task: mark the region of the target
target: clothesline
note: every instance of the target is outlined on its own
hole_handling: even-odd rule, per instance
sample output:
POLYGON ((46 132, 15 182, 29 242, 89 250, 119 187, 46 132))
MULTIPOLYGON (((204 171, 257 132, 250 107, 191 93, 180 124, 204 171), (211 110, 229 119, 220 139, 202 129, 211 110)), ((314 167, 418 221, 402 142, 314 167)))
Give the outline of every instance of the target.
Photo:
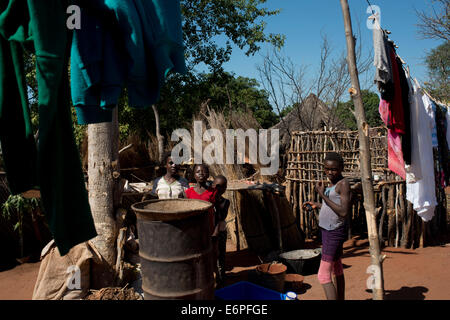
MULTIPOLYGON (((450 106, 450 104, 441 101, 432 96, 426 89, 421 86, 417 79, 417 78, 411 76, 411 72, 410 71, 409 66, 401 56, 396 52, 397 57, 401 60, 400 61, 407 67, 402 66, 405 71, 410 78, 415 80, 415 82, 419 85, 422 92, 428 96, 434 102, 441 105, 442 106, 446 107, 448 109, 450 106)), ((393 40, 388 37, 387 34, 391 34, 391 32, 385 29, 381 28, 381 25, 380 27, 382 31, 383 29, 383 33, 387 40, 393 43, 394 47, 398 48, 398 47, 393 40)))
POLYGON ((413 204, 413 208, 424 221, 430 221, 434 215, 438 205, 437 199, 436 184, 441 189, 449 184, 448 180, 450 175, 447 169, 448 157, 450 117, 448 105, 440 102, 421 86, 418 80, 412 76, 408 65, 397 53, 395 44, 388 36, 389 32, 381 28, 378 15, 374 14, 376 26, 373 31, 374 49, 375 80, 381 95, 379 110, 381 118, 388 128, 388 168, 406 180, 406 199, 413 204))

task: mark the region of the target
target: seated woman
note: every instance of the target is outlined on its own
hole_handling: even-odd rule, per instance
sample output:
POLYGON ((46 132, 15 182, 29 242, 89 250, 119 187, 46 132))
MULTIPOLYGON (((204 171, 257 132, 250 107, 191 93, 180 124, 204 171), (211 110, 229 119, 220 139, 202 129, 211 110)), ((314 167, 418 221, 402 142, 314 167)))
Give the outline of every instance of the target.
POLYGON ((188 181, 178 175, 178 165, 173 162, 170 152, 166 152, 163 157, 163 161, 162 163, 166 168, 166 174, 154 180, 152 190, 150 194, 161 199, 167 199, 186 198, 186 191, 189 187, 188 181))

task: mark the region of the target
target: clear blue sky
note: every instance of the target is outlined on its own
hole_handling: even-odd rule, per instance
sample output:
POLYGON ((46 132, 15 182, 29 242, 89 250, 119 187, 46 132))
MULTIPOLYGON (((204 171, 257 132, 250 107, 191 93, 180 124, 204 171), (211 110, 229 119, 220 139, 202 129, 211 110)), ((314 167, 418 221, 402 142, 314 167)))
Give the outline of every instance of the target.
MULTIPOLYGON (((335 54, 340 54, 346 47, 344 27, 341 8, 339 0, 268 0, 264 6, 270 9, 282 9, 281 13, 266 19, 267 25, 266 29, 267 33, 281 33, 286 36, 284 53, 298 65, 302 64, 310 65, 312 72, 318 67, 320 53, 321 33, 325 33, 330 41, 335 54)), ((426 69, 424 63, 425 53, 441 43, 435 40, 423 40, 418 34, 418 19, 414 9, 423 10, 428 10, 429 0, 369 0, 371 4, 379 6, 381 10, 381 20, 382 28, 392 31, 390 36, 399 47, 396 51, 410 67, 412 76, 417 78, 422 84, 426 79, 426 69)), ((242 76, 259 79, 259 75, 255 65, 262 63, 262 56, 271 48, 265 44, 260 52, 248 58, 239 48, 234 48, 231 61, 224 65, 225 70, 234 73, 238 76, 242 76)), ((362 37, 357 41, 362 41, 365 53, 373 55, 372 31, 366 27, 366 21, 369 16, 366 12, 368 5, 366 0, 349 0, 354 33, 360 28, 362 37)), ((368 75, 371 80, 374 72, 373 67, 368 75)))

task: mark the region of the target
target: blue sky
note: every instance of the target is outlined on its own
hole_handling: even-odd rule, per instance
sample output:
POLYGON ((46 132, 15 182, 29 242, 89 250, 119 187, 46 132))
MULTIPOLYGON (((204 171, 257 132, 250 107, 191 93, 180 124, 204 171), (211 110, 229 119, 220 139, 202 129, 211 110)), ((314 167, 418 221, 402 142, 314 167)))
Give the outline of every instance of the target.
MULTIPOLYGON (((284 49, 284 55, 290 58, 297 65, 309 65, 308 69, 313 73, 318 66, 320 54, 321 33, 325 33, 330 41, 335 54, 340 55, 346 47, 344 27, 341 8, 339 0, 268 0, 264 6, 270 9, 283 9, 280 14, 264 19, 267 23, 266 33, 283 33, 286 37, 284 49)), ((372 5, 380 6, 382 28, 392 31, 390 37, 399 47, 396 51, 410 67, 412 76, 417 78, 422 84, 426 79, 426 68, 424 64, 425 53, 441 43, 435 40, 423 40, 418 34, 418 19, 414 10, 429 10, 429 0, 369 0, 372 5)), ((259 79, 259 75, 255 65, 262 64, 263 56, 271 47, 267 45, 263 45, 260 52, 248 58, 239 48, 234 48, 231 61, 224 65, 225 70, 234 73, 238 76, 242 76, 259 79)), ((367 0, 349 0, 354 33, 359 27, 361 31, 361 38, 357 41, 362 41, 364 53, 373 55, 372 31, 366 27, 366 21, 369 16, 366 12, 368 5, 367 0)), ((367 76, 372 79, 374 71, 372 67, 367 76)))

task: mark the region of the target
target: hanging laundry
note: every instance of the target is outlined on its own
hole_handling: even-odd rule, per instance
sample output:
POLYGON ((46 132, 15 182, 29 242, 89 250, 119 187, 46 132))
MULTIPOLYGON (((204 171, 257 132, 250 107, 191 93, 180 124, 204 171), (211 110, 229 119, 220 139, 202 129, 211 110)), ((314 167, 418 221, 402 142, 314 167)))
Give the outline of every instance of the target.
POLYGON ((436 198, 432 138, 431 134, 433 125, 432 110, 425 107, 425 99, 417 82, 415 81, 411 98, 411 114, 412 142, 412 155, 410 171, 416 178, 416 182, 406 184, 406 198, 413 204, 413 208, 424 221, 430 221, 434 215, 434 210, 437 204, 436 198))
MULTIPOLYGON (((405 179, 406 175, 402 149, 402 143, 400 135, 393 130, 388 128, 387 131, 388 157, 388 168, 400 176, 405 179)), ((379 106, 379 110, 381 118, 386 125, 389 117, 389 102, 381 99, 379 106)))
POLYGON ((391 60, 392 66, 392 70, 394 85, 394 94, 393 99, 389 101, 389 109, 387 123, 386 122, 387 127, 393 130, 399 134, 405 134, 407 130, 405 122, 403 101, 402 98, 402 90, 400 76, 400 72, 401 66, 398 65, 397 60, 396 54, 394 48, 391 48, 390 53, 391 60))
POLYGON ((450 169, 449 146, 447 142, 446 136, 449 130, 446 116, 447 114, 447 108, 438 104, 437 104, 432 101, 435 108, 435 115, 436 139, 438 144, 437 149, 437 158, 438 162, 439 172, 440 180, 439 178, 440 187, 443 188, 450 185, 450 169))
MULTIPOLYGON (((387 37, 384 31, 379 27, 374 27, 373 30, 374 58, 374 65, 376 69, 374 81, 378 88, 380 92, 383 99, 388 100, 392 100, 393 90, 393 82, 392 67, 390 53, 390 45, 388 41, 387 37)), ((375 16, 375 24, 380 25, 378 16, 375 16)))
POLYGON ((17 194, 37 185, 40 189, 45 216, 61 255, 65 255, 72 247, 97 235, 90 209, 78 149, 75 143, 72 128, 67 70, 70 46, 70 34, 66 26, 68 1, 62 0, 35 1, 31 0, 11 0, 0 2, 0 66, 1 70, 0 85, 0 136, 9 185, 13 194, 17 194), (30 118, 28 111, 23 56, 20 48, 23 44, 34 51, 36 56, 36 77, 38 89, 39 133, 38 150, 31 139, 30 118), (21 168, 24 173, 18 173, 21 168), (17 133, 16 137, 10 136, 17 133))
MULTIPOLYGON (((400 71, 402 68, 398 64, 393 48, 390 48, 389 54, 392 67, 392 72, 393 86, 394 90, 392 100, 388 101, 382 98, 380 99, 379 110, 381 118, 388 128, 387 132, 388 140, 388 168, 395 173, 404 179, 406 178, 405 163, 402 148, 402 141, 401 134, 405 134, 407 132, 406 125, 404 118, 402 97, 403 98, 402 84, 400 80, 400 71)), ((407 86, 405 90, 409 90, 407 86)))
POLYGON ((432 146, 434 147, 438 147, 439 145, 437 136, 436 119, 435 121, 436 106, 433 102, 428 96, 429 95, 424 94, 423 97, 424 105, 426 109, 427 110, 428 110, 432 119, 431 127, 432 146))
POLYGON ((124 87, 126 87, 130 106, 136 108, 147 108, 156 102, 159 98, 160 90, 169 71, 186 73, 181 25, 181 13, 179 0, 154 0, 148 1, 126 0, 96 0, 90 4, 82 6, 82 28, 74 31, 74 40, 72 46, 72 62, 71 66, 72 88, 72 99, 77 111, 78 123, 83 124, 111 121, 111 109, 115 107, 124 87))
POLYGON ((37 153, 32 128, 27 93, 23 60, 23 48, 19 41, 24 41, 28 33, 27 24, 22 23, 28 19, 24 14, 27 9, 26 2, 22 1, 6 2, 2 1, 0 5, 0 139, 9 188, 13 194, 18 194, 34 188, 38 184, 36 171, 37 153))
POLYGON ((402 148, 402 141, 400 135, 395 132, 394 130, 388 129, 388 133, 387 137, 388 143, 388 168, 397 174, 404 179, 406 179, 405 163, 404 162, 402 148))
POLYGON ((411 116, 409 96, 410 89, 409 84, 401 59, 397 55, 396 60, 398 68, 399 78, 401 92, 400 90, 402 104, 403 114, 404 128, 404 132, 401 137, 401 142, 402 148, 403 158, 405 165, 411 165, 411 134, 412 136, 410 121, 411 116))

